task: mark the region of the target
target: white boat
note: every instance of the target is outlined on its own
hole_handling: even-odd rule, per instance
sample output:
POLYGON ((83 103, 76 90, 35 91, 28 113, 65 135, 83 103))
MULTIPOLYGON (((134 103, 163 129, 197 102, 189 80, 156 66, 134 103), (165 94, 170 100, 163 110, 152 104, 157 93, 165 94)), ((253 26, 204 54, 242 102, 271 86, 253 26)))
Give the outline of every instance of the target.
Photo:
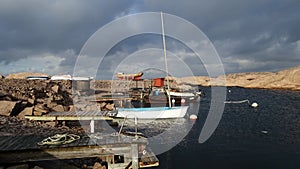
POLYGON ((117 108, 118 112, 116 117, 125 118, 129 118, 148 119, 162 119, 179 118, 183 118, 186 114, 188 107, 189 106, 177 106, 175 107, 155 107, 135 108, 117 108))
POLYGON ((196 95, 194 93, 186 92, 172 92, 172 91, 168 93, 170 96, 185 97, 193 97, 196 95))
MULTIPOLYGON (((169 107, 153 107, 133 108, 117 108, 118 112, 116 117, 125 118, 129 118, 148 119, 165 119, 178 118, 182 118, 186 115, 188 107, 188 106, 172 106, 170 94, 167 94, 169 107)), ((166 70, 167 85, 168 89, 166 90, 170 91, 169 84, 168 71, 166 55, 166 49, 163 20, 163 14, 161 13, 162 33, 163 42, 164 50, 164 55, 166 70)))
POLYGON ((202 95, 198 92, 199 93, 195 92, 196 93, 188 92, 176 92, 170 91, 172 92, 168 92, 168 93, 171 97, 175 99, 178 98, 185 99, 187 101, 195 101, 199 102, 200 100, 200 96, 202 95))

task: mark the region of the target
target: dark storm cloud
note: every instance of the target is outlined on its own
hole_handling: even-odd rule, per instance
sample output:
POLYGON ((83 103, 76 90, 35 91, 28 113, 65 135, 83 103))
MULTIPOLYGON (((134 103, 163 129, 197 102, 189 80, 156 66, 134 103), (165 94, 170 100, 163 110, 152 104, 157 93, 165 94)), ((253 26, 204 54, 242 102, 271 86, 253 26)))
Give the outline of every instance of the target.
POLYGON ((129 11, 130 3, 127 1, 91 1, 87 2, 83 1, 56 1, 48 0, 44 1, 34 0, 21 1, 11 0, 0 0, 0 50, 6 55, 1 55, 1 60, 6 61, 19 59, 28 56, 28 53, 14 55, 14 53, 9 51, 22 50, 26 51, 30 50, 42 53, 43 52, 48 52, 55 53, 69 49, 73 49, 78 52, 86 40, 99 28, 110 21, 119 13, 129 11))
POLYGON ((299 53, 299 47, 300 31, 298 30, 300 26, 300 2, 296 0, 283 1, 265 0, 249 1, 231 0, 221 1, 217 0, 205 1, 185 1, 175 0, 157 1, 147 0, 144 7, 151 10, 162 10, 182 17, 188 20, 200 28, 210 39, 215 45, 221 57, 225 62, 224 65, 227 72, 250 71, 264 71, 267 67, 271 70, 277 70, 288 67, 299 65, 300 60, 299 53), (239 64, 246 64, 245 61, 246 60, 252 63, 253 67, 244 66, 239 64), (266 62, 259 67, 256 62, 266 62), (232 69, 232 65, 238 64, 237 69, 232 69))

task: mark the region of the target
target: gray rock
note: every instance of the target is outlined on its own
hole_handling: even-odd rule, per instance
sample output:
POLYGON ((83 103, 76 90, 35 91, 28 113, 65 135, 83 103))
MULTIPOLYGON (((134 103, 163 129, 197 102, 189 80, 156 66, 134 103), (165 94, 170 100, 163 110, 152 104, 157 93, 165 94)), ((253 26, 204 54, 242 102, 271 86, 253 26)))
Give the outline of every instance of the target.
POLYGON ((64 111, 64 106, 60 105, 57 105, 51 108, 51 109, 56 112, 64 112, 65 110, 64 111))
POLYGON ((47 114, 49 111, 49 109, 43 105, 41 104, 39 104, 35 106, 34 109, 33 115, 40 116, 44 114, 47 114))
POLYGON ((18 102, 10 101, 0 101, 0 115, 10 116, 13 111, 15 108, 18 102))
POLYGON ((29 116, 33 115, 34 107, 33 106, 31 107, 26 107, 23 111, 18 114, 18 117, 23 118, 25 118, 26 115, 30 115, 29 116))
POLYGON ((33 105, 34 105, 35 101, 34 99, 29 98, 27 99, 28 103, 29 103, 33 105))
POLYGON ((68 111, 73 112, 75 111, 75 109, 74 105, 70 105, 69 107, 68 105, 68 111))
POLYGON ((51 86, 51 90, 56 93, 58 93, 59 89, 59 87, 60 86, 56 85, 52 87, 51 86))

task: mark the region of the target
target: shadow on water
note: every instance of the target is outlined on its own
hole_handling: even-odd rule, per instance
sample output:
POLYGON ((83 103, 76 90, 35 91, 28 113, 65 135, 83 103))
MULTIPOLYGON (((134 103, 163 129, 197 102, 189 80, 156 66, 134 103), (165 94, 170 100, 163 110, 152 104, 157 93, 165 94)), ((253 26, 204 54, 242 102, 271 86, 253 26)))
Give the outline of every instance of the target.
MULTIPOLYGON (((234 101, 248 99, 252 102, 258 102, 259 108, 251 108, 247 103, 237 104, 226 104, 221 122, 216 130, 209 140, 202 144, 198 144, 198 139, 206 117, 209 110, 210 100, 210 88, 203 88, 206 95, 201 101, 199 114, 199 118, 195 123, 185 120, 186 125, 193 125, 189 133, 180 143, 170 150, 162 154, 158 155, 160 162, 159 168, 166 169, 187 168, 191 169, 206 168, 262 168, 266 169, 281 168, 300 168, 300 104, 299 106, 300 95, 300 91, 271 90, 235 88, 228 88, 227 99, 234 101)), ((157 131, 161 129, 158 124, 157 131)))

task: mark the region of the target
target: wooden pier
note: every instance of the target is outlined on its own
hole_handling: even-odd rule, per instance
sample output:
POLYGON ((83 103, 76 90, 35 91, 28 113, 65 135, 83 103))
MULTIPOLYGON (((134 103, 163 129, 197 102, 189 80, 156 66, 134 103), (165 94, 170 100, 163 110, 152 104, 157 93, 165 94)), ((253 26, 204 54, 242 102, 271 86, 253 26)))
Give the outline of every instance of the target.
POLYGON ((58 121, 76 121, 85 120, 90 121, 91 134, 92 133, 94 133, 94 124, 95 120, 113 120, 113 118, 109 116, 116 116, 117 112, 118 111, 92 111, 88 112, 84 111, 80 111, 76 112, 50 112, 49 114, 42 116, 25 116, 26 119, 38 121, 55 121, 56 126, 58 123, 58 121))
POLYGON ((130 165, 134 169, 152 166, 158 166, 158 160, 153 153, 145 148, 147 144, 147 139, 143 138, 138 138, 122 135, 114 134, 104 134, 84 135, 80 136, 80 139, 68 144, 56 145, 43 145, 41 146, 37 144, 48 136, 33 135, 21 136, 0 136, 0 164, 8 164, 25 162, 51 160, 96 157, 100 158, 102 161, 106 161, 110 167, 108 168, 124 168, 130 165), (116 161, 117 158, 123 159, 120 161, 116 161))

